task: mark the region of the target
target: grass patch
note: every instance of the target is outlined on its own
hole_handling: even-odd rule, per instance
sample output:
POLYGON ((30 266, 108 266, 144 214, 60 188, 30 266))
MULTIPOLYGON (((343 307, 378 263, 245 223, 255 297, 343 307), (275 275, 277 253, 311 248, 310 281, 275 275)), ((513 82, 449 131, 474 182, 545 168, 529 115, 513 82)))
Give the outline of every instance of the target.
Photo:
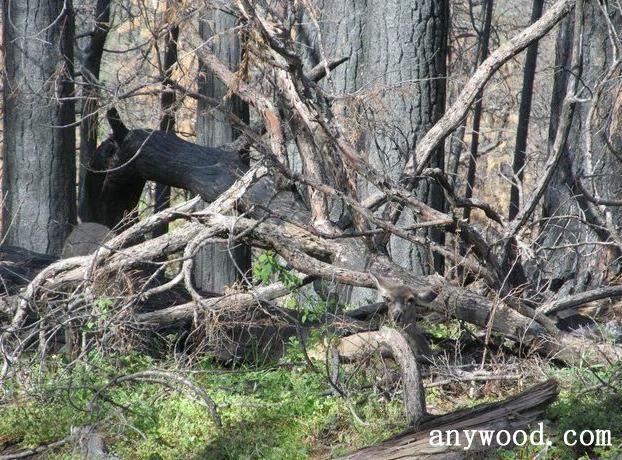
POLYGON ((610 366, 596 369, 578 368, 551 368, 549 373, 563 385, 558 399, 548 410, 545 425, 545 432, 553 444, 545 450, 541 447, 527 446, 510 450, 501 450, 490 454, 487 458, 509 460, 526 460, 537 458, 545 460, 570 459, 588 460, 593 459, 605 460, 603 459, 619 460, 622 456, 622 389, 616 376, 620 368, 620 363, 610 366), (597 435, 597 430, 610 430, 610 446, 581 445, 580 436, 584 430, 589 430, 596 436, 603 436, 602 441, 608 438, 604 435, 597 435), (564 436, 570 430, 568 440, 577 444, 571 447, 564 442, 564 436))
MULTIPOLYGON (((194 374, 193 380, 216 401, 223 424, 222 432, 217 430, 204 405, 186 394, 156 384, 135 382, 110 386, 93 400, 97 388, 102 389, 112 377, 154 367, 151 359, 136 355, 97 360, 97 366, 85 366, 68 373, 60 369, 49 370, 37 391, 26 391, 26 386, 17 388, 0 410, 0 442, 5 445, 32 447, 64 438, 70 433, 71 426, 96 423, 104 436, 110 451, 124 459, 170 459, 317 458, 328 458, 381 440, 402 429, 405 424, 400 400, 387 402, 371 393, 353 400, 356 412, 366 421, 366 425, 356 424, 342 398, 333 395, 324 376, 305 367, 289 364, 269 369, 244 368, 235 370, 209 369, 194 374)), ((48 458, 74 458, 74 454, 68 446, 49 453, 48 458)))
MULTIPOLYGON (((223 369, 208 358, 195 366, 193 372, 183 373, 209 394, 217 404, 223 424, 222 432, 218 430, 203 403, 193 398, 191 392, 174 390, 163 385, 136 381, 109 384, 116 377, 167 365, 142 355, 130 354, 103 357, 93 353, 87 363, 67 371, 61 359, 51 360, 45 372, 33 367, 9 388, 11 395, 3 400, 0 410, 0 444, 5 446, 34 447, 68 437, 72 426, 96 424, 112 453, 124 459, 276 459, 331 458, 360 447, 377 443, 401 431, 406 425, 400 394, 389 400, 373 390, 373 376, 362 371, 349 381, 353 408, 366 424, 356 423, 343 399, 335 395, 322 372, 316 372, 305 365, 298 349, 294 346, 279 365, 271 368, 259 368, 248 365, 233 369, 223 369), (40 375, 44 377, 39 381, 33 380, 40 375)), ((622 392, 613 382, 618 382, 619 366, 597 369, 550 369, 550 374, 563 383, 560 398, 549 410, 545 430, 554 444, 545 451, 540 447, 524 447, 490 453, 487 458, 512 460, 527 459, 620 458, 622 452, 622 392), (579 433, 584 430, 611 430, 611 446, 568 447, 563 444, 563 432, 571 429, 579 433), (598 385, 596 392, 584 390, 598 385)), ((455 396, 440 388, 430 389, 427 400, 429 408, 445 412, 457 409, 456 404, 480 404, 484 400, 468 401, 457 398, 465 392, 458 385, 455 396)), ((47 458, 56 459, 80 458, 68 445, 48 453, 47 458)), ((508 389, 499 384, 485 394, 485 399, 501 399, 508 389)), ((324 369, 323 364, 317 363, 318 369, 324 369)))

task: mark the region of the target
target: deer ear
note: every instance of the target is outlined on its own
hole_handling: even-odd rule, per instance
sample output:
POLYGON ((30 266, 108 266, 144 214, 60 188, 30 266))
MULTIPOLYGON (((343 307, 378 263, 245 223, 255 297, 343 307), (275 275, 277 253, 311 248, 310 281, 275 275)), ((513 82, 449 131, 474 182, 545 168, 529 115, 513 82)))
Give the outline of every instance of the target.
POLYGON ((432 289, 425 289, 417 292, 417 298, 420 303, 425 304, 431 303, 431 302, 435 300, 438 295, 438 292, 437 292, 432 289))
POLYGON ((391 293, 393 287, 394 287, 389 278, 384 277, 375 275, 371 273, 368 274, 374 279, 377 288, 381 296, 385 297, 389 297, 391 293))

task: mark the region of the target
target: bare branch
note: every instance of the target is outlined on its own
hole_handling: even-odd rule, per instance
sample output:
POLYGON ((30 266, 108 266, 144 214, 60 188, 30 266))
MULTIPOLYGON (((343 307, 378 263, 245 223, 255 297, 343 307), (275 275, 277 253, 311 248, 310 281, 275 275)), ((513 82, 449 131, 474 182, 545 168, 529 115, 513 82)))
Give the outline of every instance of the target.
POLYGON ((405 175, 415 177, 419 175, 427 165, 436 148, 458 125, 466 115, 468 110, 478 93, 497 70, 506 62, 533 42, 540 39, 547 33, 567 14, 571 11, 575 4, 575 0, 561 0, 556 3, 537 21, 490 54, 467 83, 452 106, 447 109, 444 115, 426 134, 418 143, 416 151, 410 158, 405 167, 405 175))
POLYGON ((564 152, 566 142, 571 126, 574 111, 574 107, 578 100, 579 84, 581 72, 582 54, 583 20, 583 0, 578 0, 575 10, 575 18, 572 61, 566 95, 563 101, 560 116, 560 120, 553 144, 543 173, 535 185, 533 194, 518 213, 505 233, 508 238, 514 237, 525 224, 542 196, 551 179, 559 160, 564 152))

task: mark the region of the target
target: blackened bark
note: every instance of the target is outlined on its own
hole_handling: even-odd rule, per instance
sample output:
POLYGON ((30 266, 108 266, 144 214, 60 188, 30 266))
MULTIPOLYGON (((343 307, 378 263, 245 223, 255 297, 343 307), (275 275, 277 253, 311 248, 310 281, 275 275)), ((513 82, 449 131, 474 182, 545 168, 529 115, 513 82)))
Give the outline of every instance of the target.
MULTIPOLYGON (((483 106, 483 89, 478 92, 474 109, 469 162, 468 166, 465 198, 470 199, 473 195, 473 190, 475 183, 476 168, 479 145, 479 135, 483 106)), ((478 32, 479 38, 479 47, 478 66, 488 57, 489 44, 491 28, 494 0, 487 0, 484 12, 484 23, 482 31, 478 32)), ((464 208, 463 217, 468 221, 470 217, 471 208, 464 208)))
MULTIPOLYGON (((418 72, 418 78, 427 83, 419 88, 419 113, 414 126, 414 138, 410 145, 410 155, 414 154, 417 144, 423 136, 441 117, 445 111, 446 83, 447 70, 446 70, 449 6, 447 0, 435 0, 428 3, 422 3, 418 6, 420 11, 415 28, 419 33, 414 39, 418 48, 416 52, 418 72)), ((444 261, 438 254, 431 257, 427 249, 421 248, 412 253, 419 260, 417 264, 413 263, 413 269, 418 270, 418 264, 422 274, 443 273, 444 269, 444 261)), ((417 195, 433 208, 443 211, 445 206, 444 195, 439 184, 434 182, 420 184, 417 189, 417 195)), ((440 244, 444 243, 444 233, 439 227, 420 232, 435 242, 440 244)), ((444 149, 440 147, 436 150, 435 157, 431 162, 431 166, 444 171, 444 149)), ((405 242, 401 239, 393 238, 392 252, 405 242)))
MULTIPOLYGON (((161 96, 161 106, 163 114, 160 124, 160 130, 167 132, 173 132, 175 128, 175 111, 176 95, 175 90, 171 87, 171 75, 174 67, 177 62, 177 42, 179 34, 179 26, 170 24, 170 29, 165 37, 165 49, 163 62, 164 70, 163 84, 165 89, 161 96)), ((170 206, 171 191, 170 186, 159 183, 157 183, 155 189, 155 211, 158 212, 170 206)), ((162 223, 154 228, 153 232, 153 236, 160 236, 168 231, 168 223, 162 223)), ((167 12, 173 11, 173 0, 167 0, 167 12)))
MULTIPOLYGON (((528 47, 524 64, 523 79, 519 112, 519 117, 517 127, 513 166, 514 180, 522 184, 523 180, 531 109, 533 89, 537 61, 538 49, 538 40, 528 47)), ((510 195, 509 212, 509 219, 512 220, 518 212, 520 204, 519 187, 512 183, 510 195)), ((543 8, 544 0, 534 0, 532 6, 531 23, 533 23, 541 17, 543 8)))
POLYGON ((5 200, 4 218, 7 243, 38 252, 60 254, 65 236, 76 219, 75 134, 72 125, 74 118, 74 106, 73 101, 62 99, 73 95, 73 85, 71 81, 73 56, 73 14, 71 0, 35 0, 28 2, 9 0, 3 3, 6 76, 4 95, 5 125, 4 135, 5 147, 3 184, 5 200))
MULTIPOLYGON (((535 41, 527 50, 524 66, 523 78, 515 147, 513 162, 513 180, 522 184, 523 180, 529 124, 538 50, 538 41, 535 41)), ((509 287, 517 287, 522 285, 527 281, 517 245, 512 242, 508 242, 504 249, 503 260, 504 268, 509 274, 507 279, 509 287)), ((512 183, 510 192, 509 213, 509 220, 514 219, 518 213, 520 204, 519 187, 517 183, 512 183)), ((532 5, 531 24, 535 22, 542 16, 543 0, 534 0, 532 5)))
MULTIPOLYGON (((243 246, 228 248, 226 244, 210 244, 201 249, 195 261, 195 281, 200 289, 212 292, 222 292, 224 287, 242 278, 240 271, 245 272, 250 268, 250 249, 243 246)), ((234 30, 236 23, 236 17, 223 11, 211 10, 200 24, 200 33, 205 40, 212 38, 211 46, 215 54, 232 70, 236 70, 240 64, 241 50, 238 34, 234 30)), ((235 128, 226 121, 223 114, 199 100, 196 124, 197 142, 201 145, 214 147, 228 143, 236 139, 239 134, 235 128)), ((228 88, 202 65, 199 75, 199 92, 215 99, 222 100, 222 104, 241 119, 248 122, 249 116, 249 107, 237 97, 228 94, 228 88)))
MULTIPOLYGON (((300 41, 308 43, 310 66, 316 65, 323 57, 346 56, 350 59, 331 73, 331 79, 325 84, 328 90, 337 94, 350 94, 364 90, 376 90, 381 104, 370 104, 363 108, 343 106, 342 113, 355 122, 360 122, 358 129, 357 147, 366 154, 374 165, 384 170, 395 179, 399 178, 404 164, 420 139, 444 112, 445 104, 448 4, 446 0, 415 2, 403 0, 371 1, 315 0, 315 5, 319 13, 318 22, 324 43, 321 48, 313 22, 305 19, 300 31, 300 41)), ((419 247, 391 237, 390 250, 395 261, 418 273, 426 274, 441 269, 440 259, 434 260, 426 248, 419 247)), ((421 182, 417 193, 430 205, 439 209, 443 208, 443 193, 434 182, 421 182)), ((405 211, 399 225, 407 225, 415 221, 415 214, 405 211)), ((434 166, 442 168, 444 163, 442 149, 438 149, 434 166)), ((371 193, 373 188, 364 182, 358 187, 363 197, 371 193)), ((442 239, 442 232, 432 229, 428 234, 435 242, 442 239)), ((375 293, 355 293, 353 297, 358 298, 375 293)))
POLYGON ((242 174, 246 166, 235 153, 223 150, 200 146, 183 140, 171 133, 142 130, 122 131, 126 128, 122 126, 113 131, 113 138, 108 139, 101 144, 95 154, 92 170, 87 171, 85 184, 87 204, 94 211, 92 221, 114 228, 137 204, 146 181, 150 180, 175 187, 187 189, 201 196, 204 201, 212 202, 242 174))
MULTIPOLYGON (((464 139, 466 130, 467 120, 466 116, 452 134, 449 143, 449 151, 447 154, 447 163, 445 172, 452 187, 456 187, 458 176, 459 163, 463 152, 466 148, 466 143, 464 139)), ((476 51, 474 54, 472 65, 468 71, 469 75, 474 74, 480 63, 480 59, 482 42, 480 33, 480 38, 477 43, 476 51)), ((486 16, 487 9, 483 9, 482 14, 482 23, 486 23, 486 16)), ((450 46, 448 53, 449 66, 452 59, 450 46)), ((472 23, 477 33, 478 31, 475 27, 475 21, 472 17, 472 23)), ((472 2, 469 2, 470 8, 472 9, 472 2)), ((450 68, 447 73, 452 73, 450 68)), ((461 88, 457 88, 458 93, 461 88)))
MULTIPOLYGON (((607 234, 597 225, 603 225, 603 218, 594 213, 598 211, 583 195, 575 183, 579 172, 585 173, 588 147, 592 153, 593 177, 582 182, 602 198, 614 198, 622 194, 622 164, 617 153, 622 145, 617 129, 622 111, 616 100, 620 98, 616 78, 610 78, 598 100, 592 97, 596 92, 598 86, 614 59, 608 35, 607 26, 597 3, 587 1, 585 8, 583 47, 583 70, 580 82, 583 87, 578 97, 591 97, 591 102, 577 104, 570 132, 559 165, 544 196, 543 216, 547 219, 542 232, 541 246, 546 257, 540 275, 563 293, 580 292, 588 288, 600 286, 613 272, 611 264, 616 258, 618 253, 605 245, 593 244, 607 239, 607 234), (597 104, 592 121, 591 142, 587 142, 588 115, 592 104, 597 104)), ((562 22, 558 36, 555 79, 553 91, 549 143, 553 141, 568 80, 573 30, 573 17, 568 17, 562 22)), ((602 208, 610 214, 613 225, 620 227, 621 215, 618 207, 602 208)), ((610 17, 618 31, 622 26, 622 18, 617 14, 610 17)), ((618 71, 613 77, 620 76, 618 71)))
POLYGON ((91 210, 83 206, 85 192, 83 186, 87 169, 91 163, 97 147, 97 140, 99 95, 98 86, 101 63, 105 43, 110 26, 110 0, 97 0, 94 13, 95 23, 84 53, 81 71, 83 79, 81 120, 80 125, 80 150, 78 212, 80 219, 85 222, 92 221, 91 210))

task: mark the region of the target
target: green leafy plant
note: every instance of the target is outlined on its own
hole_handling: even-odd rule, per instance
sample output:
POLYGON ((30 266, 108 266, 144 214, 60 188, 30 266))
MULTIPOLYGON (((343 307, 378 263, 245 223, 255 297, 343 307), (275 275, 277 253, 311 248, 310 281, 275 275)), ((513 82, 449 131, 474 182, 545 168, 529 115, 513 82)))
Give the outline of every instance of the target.
POLYGON ((326 314, 330 307, 334 307, 331 302, 326 302, 316 299, 311 299, 310 301, 300 302, 300 306, 302 311, 302 315, 301 319, 303 323, 319 320, 326 314))
POLYGON ((274 252, 272 251, 267 251, 258 258, 253 267, 253 273, 255 277, 263 283, 267 283, 274 277, 285 285, 289 290, 294 290, 302 285, 301 279, 292 273, 290 269, 284 266, 279 263, 274 252))
POLYGON ((93 331, 97 329, 101 323, 106 321, 109 317, 111 308, 113 305, 113 300, 107 297, 101 297, 96 299, 93 306, 93 314, 92 319, 86 322, 84 326, 86 331, 93 331))

